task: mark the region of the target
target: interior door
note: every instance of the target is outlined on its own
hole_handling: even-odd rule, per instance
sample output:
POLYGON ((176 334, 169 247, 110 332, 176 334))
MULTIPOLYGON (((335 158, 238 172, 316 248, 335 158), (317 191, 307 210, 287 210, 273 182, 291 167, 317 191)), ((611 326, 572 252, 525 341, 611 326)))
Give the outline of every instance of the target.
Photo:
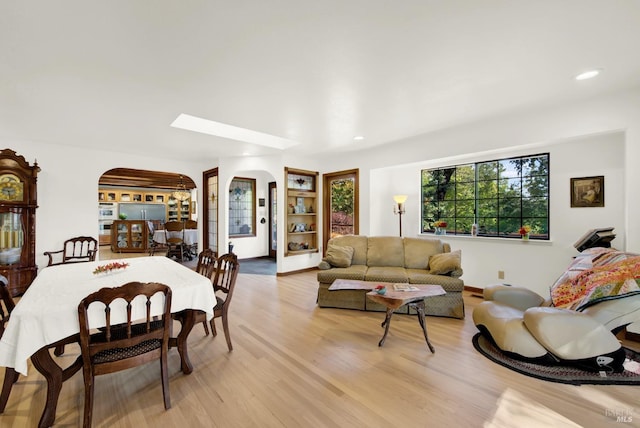
POLYGON ((268 189, 269 187, 269 234, 270 240, 269 257, 276 259, 277 255, 277 190, 275 182, 269 182, 268 189))
POLYGON ((209 248, 219 254, 218 249, 218 199, 219 195, 218 188, 218 167, 204 172, 203 173, 203 179, 204 187, 203 192, 204 196, 203 201, 203 249, 209 248))
POLYGON ((352 234, 357 235, 359 231, 359 183, 358 179, 359 169, 349 170, 331 173, 323 174, 323 252, 326 253, 327 243, 330 238, 336 236, 352 234))

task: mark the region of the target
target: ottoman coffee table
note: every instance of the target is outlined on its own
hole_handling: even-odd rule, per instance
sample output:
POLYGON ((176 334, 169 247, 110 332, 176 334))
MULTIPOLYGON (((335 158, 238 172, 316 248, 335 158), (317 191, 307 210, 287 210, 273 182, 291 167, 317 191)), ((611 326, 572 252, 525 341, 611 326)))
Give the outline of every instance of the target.
MULTIPOLYGON (((378 345, 382 347, 388 333, 392 315, 395 310, 404 305, 407 305, 417 311, 417 316, 427 344, 431 352, 435 354, 435 350, 429 340, 426 327, 424 298, 447 294, 440 285, 422 284, 397 284, 397 285, 409 287, 410 289, 401 291, 395 290, 393 285, 387 286, 387 290, 385 294, 379 294, 375 291, 371 291, 366 294, 369 299, 375 302, 383 305, 387 308, 385 320, 380 325, 385 328, 384 334, 378 345)), ((371 288, 375 288, 376 283, 374 281, 374 286, 371 288)))

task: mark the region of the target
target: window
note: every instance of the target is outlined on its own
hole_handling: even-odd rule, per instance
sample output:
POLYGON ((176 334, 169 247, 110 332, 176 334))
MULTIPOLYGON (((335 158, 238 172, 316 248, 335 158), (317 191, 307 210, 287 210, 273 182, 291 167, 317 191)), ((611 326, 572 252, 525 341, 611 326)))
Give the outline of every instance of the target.
POLYGON ((255 179, 243 178, 235 177, 232 181, 229 190, 229 237, 255 236, 255 189, 256 183, 255 179))
POLYGON ((446 232, 458 235, 470 235, 473 223, 477 224, 477 233, 481 236, 512 238, 521 238, 518 232, 521 226, 529 226, 531 239, 549 240, 549 153, 542 154, 496 160, 421 171, 422 205, 422 232, 435 232, 434 223, 439 220, 447 223, 446 232))

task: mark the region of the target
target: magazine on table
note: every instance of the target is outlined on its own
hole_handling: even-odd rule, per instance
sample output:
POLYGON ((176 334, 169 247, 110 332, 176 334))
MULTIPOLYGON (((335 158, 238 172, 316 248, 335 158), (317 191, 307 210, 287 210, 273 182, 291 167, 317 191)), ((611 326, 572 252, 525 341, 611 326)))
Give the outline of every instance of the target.
POLYGON ((393 285, 394 290, 397 291, 419 291, 419 288, 411 285, 407 283, 397 283, 393 285))

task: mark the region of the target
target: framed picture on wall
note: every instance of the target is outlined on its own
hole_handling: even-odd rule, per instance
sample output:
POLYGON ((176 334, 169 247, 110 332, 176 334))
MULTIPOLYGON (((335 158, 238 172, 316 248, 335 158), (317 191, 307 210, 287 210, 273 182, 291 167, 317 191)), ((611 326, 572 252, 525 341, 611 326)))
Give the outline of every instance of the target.
POLYGON ((571 203, 571 207, 604 207, 604 176, 595 176, 591 177, 570 178, 571 203))

